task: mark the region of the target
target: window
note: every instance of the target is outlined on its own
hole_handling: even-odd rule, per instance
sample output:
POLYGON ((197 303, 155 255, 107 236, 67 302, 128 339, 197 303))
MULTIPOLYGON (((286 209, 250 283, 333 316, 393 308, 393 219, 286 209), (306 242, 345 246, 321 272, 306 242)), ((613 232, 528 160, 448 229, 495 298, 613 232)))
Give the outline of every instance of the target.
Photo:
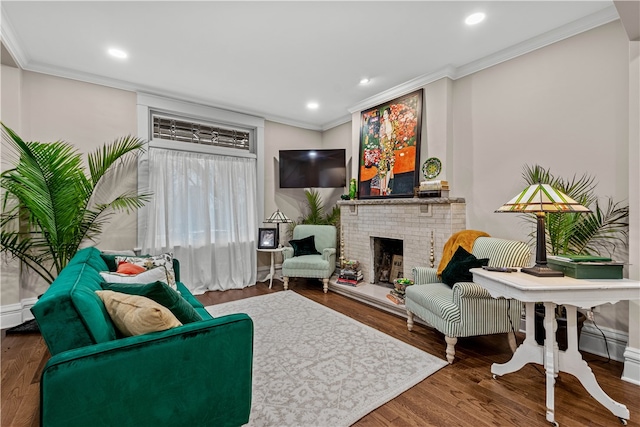
POLYGON ((251 147, 250 144, 250 132, 247 130, 229 128, 168 117, 164 117, 157 115, 153 115, 153 138, 222 147, 233 148, 249 151, 251 147))

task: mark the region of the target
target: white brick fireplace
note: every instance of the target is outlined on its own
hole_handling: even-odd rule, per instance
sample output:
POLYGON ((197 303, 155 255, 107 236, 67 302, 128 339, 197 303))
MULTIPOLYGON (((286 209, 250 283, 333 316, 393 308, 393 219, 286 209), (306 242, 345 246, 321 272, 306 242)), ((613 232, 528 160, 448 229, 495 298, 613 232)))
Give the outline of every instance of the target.
MULTIPOLYGON (((466 228, 466 206, 464 198, 399 198, 397 199, 376 199, 337 201, 341 211, 341 237, 343 241, 345 258, 359 260, 366 285, 346 290, 345 294, 371 293, 366 289, 372 287, 376 293, 381 292, 383 301, 388 290, 381 286, 368 284, 374 281, 374 238, 396 239, 402 241, 404 277, 412 278, 411 269, 416 266, 429 266, 432 248, 436 268, 445 243, 452 234, 466 228)), ((342 285, 330 286, 335 291, 345 290, 342 285)), ((404 306, 398 308, 404 313, 404 306)), ((364 300, 370 299, 365 296, 364 300)))

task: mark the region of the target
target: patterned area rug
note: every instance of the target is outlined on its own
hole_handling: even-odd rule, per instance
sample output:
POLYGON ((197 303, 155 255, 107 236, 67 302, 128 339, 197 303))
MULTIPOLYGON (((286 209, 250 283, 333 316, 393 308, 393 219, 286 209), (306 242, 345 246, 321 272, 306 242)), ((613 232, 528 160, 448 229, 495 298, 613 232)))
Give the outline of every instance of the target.
POLYGON ((254 353, 252 410, 248 426, 335 427, 351 425, 368 413, 415 385, 448 363, 442 360, 289 290, 207 307, 213 317, 240 312, 249 314, 254 323, 254 353))

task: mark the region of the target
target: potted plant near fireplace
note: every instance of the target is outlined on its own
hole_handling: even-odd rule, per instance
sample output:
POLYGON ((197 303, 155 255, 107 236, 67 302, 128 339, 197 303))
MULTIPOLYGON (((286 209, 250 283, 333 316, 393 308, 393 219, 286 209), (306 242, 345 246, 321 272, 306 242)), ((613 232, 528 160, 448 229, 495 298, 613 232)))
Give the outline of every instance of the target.
MULTIPOLYGON (((617 247, 627 247, 629 207, 614 201, 609 196, 604 210, 595 192, 596 184, 594 177, 586 174, 579 178, 574 176, 570 179, 554 176, 549 169, 536 165, 532 167, 526 165, 522 176, 529 186, 537 183, 548 184, 566 194, 581 204, 590 208, 592 213, 577 213, 547 214, 545 223, 546 233, 547 253, 554 255, 564 254, 583 255, 600 255, 604 253, 613 256, 617 247)), ((566 312, 562 306, 556 309, 556 318, 558 325, 556 337, 560 350, 566 349, 566 312)), ((543 344, 545 333, 543 326, 544 307, 540 302, 536 307, 535 335, 538 343, 543 344)), ((583 313, 578 312, 578 339, 586 317, 583 313)), ((537 222, 534 215, 525 215, 527 221, 537 222)), ((534 227, 530 237, 535 240, 536 231, 534 227)))

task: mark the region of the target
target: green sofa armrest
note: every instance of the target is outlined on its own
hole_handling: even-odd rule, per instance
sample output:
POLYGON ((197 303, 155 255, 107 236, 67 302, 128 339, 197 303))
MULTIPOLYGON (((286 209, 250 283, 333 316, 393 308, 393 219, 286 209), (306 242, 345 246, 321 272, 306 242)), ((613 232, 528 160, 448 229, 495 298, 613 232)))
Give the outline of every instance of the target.
POLYGON ((193 323, 165 331, 111 341, 62 352, 52 357, 44 368, 41 385, 41 425, 49 427, 98 426, 141 426, 145 425, 188 426, 202 425, 237 426, 248 422, 251 405, 253 344, 253 321, 245 314, 234 314, 193 323))
POLYGON ((419 266, 412 269, 414 280, 414 284, 442 283, 441 279, 437 275, 437 269, 430 267, 421 267, 419 266))

